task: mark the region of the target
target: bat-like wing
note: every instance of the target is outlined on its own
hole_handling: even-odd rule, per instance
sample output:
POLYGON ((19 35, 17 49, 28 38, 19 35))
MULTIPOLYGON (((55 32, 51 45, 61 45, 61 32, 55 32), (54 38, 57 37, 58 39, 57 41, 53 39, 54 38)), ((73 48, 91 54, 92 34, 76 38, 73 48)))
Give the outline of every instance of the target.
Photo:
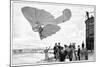
POLYGON ((38 34, 40 34, 40 38, 43 39, 47 37, 52 35, 53 34, 54 34, 61 29, 60 28, 60 27, 56 25, 49 24, 45 26, 45 28, 44 26, 42 32, 38 34))
POLYGON ((64 9, 63 12, 63 14, 55 19, 56 24, 62 23, 68 21, 71 17, 71 13, 70 9, 64 9))
POLYGON ((21 9, 24 16, 29 22, 33 28, 34 27, 35 27, 37 20, 36 15, 36 11, 38 11, 38 9, 29 7, 24 7, 21 9))
POLYGON ((37 17, 37 18, 40 23, 40 24, 45 25, 52 24, 56 24, 54 16, 50 13, 42 9, 43 10, 38 11, 40 12, 36 14, 38 14, 37 17))
POLYGON ((54 15, 52 15, 48 12, 42 9, 38 9, 33 7, 24 7, 21 9, 23 14, 27 20, 28 20, 32 27, 35 27, 37 25, 35 24, 41 25, 54 24, 56 23, 54 22, 55 20, 53 16, 54 15))

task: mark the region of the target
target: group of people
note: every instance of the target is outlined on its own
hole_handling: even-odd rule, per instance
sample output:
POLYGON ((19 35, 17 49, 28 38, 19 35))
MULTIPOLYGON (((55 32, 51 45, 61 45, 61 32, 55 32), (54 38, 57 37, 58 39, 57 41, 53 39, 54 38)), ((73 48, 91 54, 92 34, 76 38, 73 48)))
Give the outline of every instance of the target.
POLYGON ((84 49, 84 43, 82 43, 82 50, 79 44, 78 47, 78 49, 76 51, 75 43, 70 44, 69 46, 65 45, 64 46, 63 48, 60 44, 61 43, 55 43, 55 45, 53 49, 54 51, 54 57, 57 62, 57 60, 61 62, 62 62, 66 60, 67 59, 69 59, 69 61, 80 60, 81 60, 81 56, 83 56, 85 60, 88 60, 88 51, 87 51, 85 47, 84 49))

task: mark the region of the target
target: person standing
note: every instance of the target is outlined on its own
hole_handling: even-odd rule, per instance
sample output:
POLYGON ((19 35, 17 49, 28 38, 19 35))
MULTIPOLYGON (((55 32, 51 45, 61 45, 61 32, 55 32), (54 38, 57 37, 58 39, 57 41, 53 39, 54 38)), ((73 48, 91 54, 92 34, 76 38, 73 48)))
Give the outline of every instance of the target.
POLYGON ((86 47, 85 50, 85 60, 88 60, 88 51, 86 47))
POLYGON ((79 44, 78 46, 78 53, 77 51, 78 60, 80 60, 80 54, 81 52, 79 44))
POLYGON ((57 61, 58 57, 58 47, 56 42, 55 45, 53 49, 54 51, 54 57, 57 61))
POLYGON ((73 52, 72 45, 70 45, 69 48, 69 55, 68 53, 69 57, 69 61, 72 61, 73 57, 73 52))
POLYGON ((60 57, 60 55, 61 49, 62 48, 59 42, 58 44, 58 60, 60 57))
POLYGON ((62 46, 60 53, 59 51, 59 60, 60 62, 64 62, 66 58, 65 52, 62 46))
POLYGON ((77 56, 76 52, 75 48, 76 50, 75 44, 77 43, 73 43, 72 47, 73 55, 73 60, 72 58, 73 61, 77 60, 77 56))
POLYGON ((44 49, 45 56, 45 60, 48 60, 49 59, 48 52, 50 48, 51 47, 47 48, 47 46, 45 50, 44 49))
POLYGON ((58 43, 58 48, 60 52, 62 48, 60 44, 60 43, 58 43))
POLYGON ((64 49, 65 47, 64 52, 67 57, 68 53, 68 46, 66 45, 64 45, 64 49))

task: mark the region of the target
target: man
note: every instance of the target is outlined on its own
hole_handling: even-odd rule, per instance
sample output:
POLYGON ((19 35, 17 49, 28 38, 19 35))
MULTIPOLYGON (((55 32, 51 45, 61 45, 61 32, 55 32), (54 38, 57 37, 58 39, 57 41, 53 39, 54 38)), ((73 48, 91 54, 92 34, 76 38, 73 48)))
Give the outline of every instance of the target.
POLYGON ((77 51, 78 60, 80 60, 80 56, 81 50, 80 49, 80 45, 78 45, 78 53, 77 51))
POLYGON ((69 48, 69 61, 72 61, 73 57, 73 52, 72 45, 70 45, 69 48))
POLYGON ((88 60, 88 51, 86 47, 85 50, 85 60, 88 60))
POLYGON ((60 43, 58 43, 58 49, 61 50, 62 46, 61 48, 60 43))
POLYGON ((67 58, 68 55, 68 46, 66 45, 64 45, 64 49, 65 47, 64 52, 67 58))
POLYGON ((46 47, 45 51, 44 49, 45 56, 45 60, 48 60, 49 59, 48 54, 48 50, 49 52, 50 47, 48 48, 46 47))
POLYGON ((54 57, 57 61, 58 55, 58 47, 56 42, 55 45, 53 49, 54 51, 54 57))
POLYGON ((59 51, 59 60, 60 62, 64 62, 66 58, 65 51, 64 51, 62 46, 60 53, 59 51))

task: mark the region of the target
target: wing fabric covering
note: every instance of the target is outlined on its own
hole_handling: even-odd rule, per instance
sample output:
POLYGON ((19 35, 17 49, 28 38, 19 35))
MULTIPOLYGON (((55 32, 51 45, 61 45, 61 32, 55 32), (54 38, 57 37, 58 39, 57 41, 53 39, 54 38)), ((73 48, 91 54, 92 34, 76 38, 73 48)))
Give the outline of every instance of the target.
POLYGON ((56 24, 62 23, 68 21, 71 17, 71 11, 68 9, 64 9, 63 12, 63 14, 55 19, 56 24))
POLYGON ((25 17, 30 23, 34 28, 35 23, 36 24, 43 25, 52 24, 56 24, 55 21, 54 17, 48 12, 42 9, 39 9, 31 7, 23 7, 22 10, 22 12, 25 17))
POLYGON ((51 36, 51 35, 56 33, 56 32, 60 30, 60 27, 56 25, 49 24, 47 25, 44 27, 43 26, 43 31, 39 34, 41 35, 40 38, 43 39, 49 36, 51 36))
POLYGON ((61 29, 60 28, 58 25, 57 27, 57 24, 62 23, 69 20, 71 16, 71 11, 68 9, 64 9, 62 13, 62 15, 55 19, 53 15, 50 15, 52 14, 42 9, 38 9, 33 7, 22 7, 21 10, 24 16, 29 22, 31 26, 33 31, 35 32, 39 32, 40 36, 40 39, 43 39, 47 37, 52 35, 53 34, 54 34, 61 29))

